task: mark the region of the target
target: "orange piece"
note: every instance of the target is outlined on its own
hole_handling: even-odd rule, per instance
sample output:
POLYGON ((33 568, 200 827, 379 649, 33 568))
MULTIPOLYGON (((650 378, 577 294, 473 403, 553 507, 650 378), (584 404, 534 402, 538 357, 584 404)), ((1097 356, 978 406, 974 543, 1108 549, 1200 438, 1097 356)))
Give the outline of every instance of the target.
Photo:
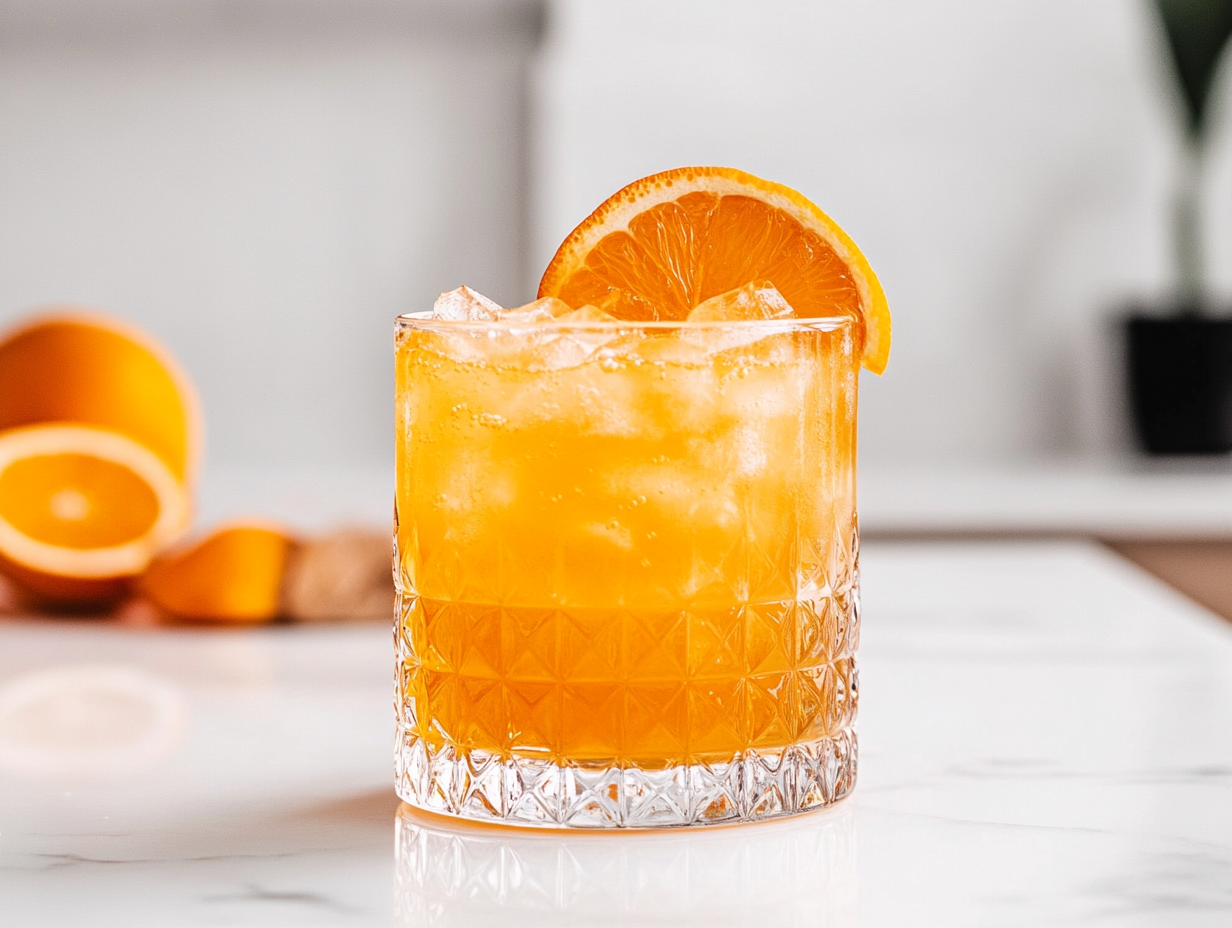
POLYGON ((0 343, 0 429, 47 422, 69 422, 97 426, 121 433, 152 450, 183 483, 191 482, 201 448, 200 419, 194 390, 174 359, 160 346, 138 330, 116 321, 86 314, 70 313, 39 318, 9 333, 0 343))
POLYGON ((189 504, 186 488, 160 457, 123 434, 91 426, 54 424, 16 428, 0 434, 0 569, 36 595, 64 603, 105 602, 123 593, 129 581, 144 570, 154 553, 181 532, 188 522, 189 504))
POLYGON ((885 295, 868 262, 842 228, 797 191, 734 169, 717 167, 686 167, 659 173, 634 182, 605 201, 565 239, 543 275, 537 295, 558 297, 575 308, 591 303, 619 318, 631 320, 684 320, 690 311, 705 300, 758 280, 769 280, 794 308, 797 317, 855 317, 863 327, 862 365, 877 375, 885 369, 890 347, 890 317, 885 295))
POLYGON ((253 623, 271 620, 280 614, 280 591, 287 558, 293 541, 281 531, 261 525, 245 524, 220 529, 185 550, 169 553, 154 560, 139 582, 139 590, 161 608, 179 618, 253 623))

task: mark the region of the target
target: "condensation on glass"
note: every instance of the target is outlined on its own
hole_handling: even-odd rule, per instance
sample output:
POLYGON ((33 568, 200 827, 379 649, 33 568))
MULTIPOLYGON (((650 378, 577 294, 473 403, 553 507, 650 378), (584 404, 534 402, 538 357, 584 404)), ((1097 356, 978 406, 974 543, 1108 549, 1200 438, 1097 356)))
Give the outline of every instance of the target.
POLYGON ((422 313, 397 321, 396 652, 396 791, 412 806, 463 817, 537 826, 658 827, 758 820, 825 806, 846 796, 855 785, 857 754, 858 537, 855 506, 855 448, 858 348, 852 324, 844 319, 706 323, 503 324, 438 321, 422 313))

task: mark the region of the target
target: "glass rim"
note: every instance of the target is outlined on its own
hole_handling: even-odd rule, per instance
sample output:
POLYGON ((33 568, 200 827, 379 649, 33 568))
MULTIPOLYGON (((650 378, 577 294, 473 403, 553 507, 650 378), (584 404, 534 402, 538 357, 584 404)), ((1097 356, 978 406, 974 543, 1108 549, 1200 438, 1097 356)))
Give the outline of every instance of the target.
POLYGON ((397 327, 432 331, 462 333, 478 333, 497 332, 513 334, 551 332, 574 332, 578 331, 615 332, 647 331, 654 332, 734 330, 756 330, 771 334, 795 331, 834 331, 855 324, 851 316, 793 317, 775 319, 698 321, 680 320, 628 320, 564 322, 553 319, 532 322, 500 319, 480 321, 438 319, 429 311, 401 314, 394 319, 397 327))

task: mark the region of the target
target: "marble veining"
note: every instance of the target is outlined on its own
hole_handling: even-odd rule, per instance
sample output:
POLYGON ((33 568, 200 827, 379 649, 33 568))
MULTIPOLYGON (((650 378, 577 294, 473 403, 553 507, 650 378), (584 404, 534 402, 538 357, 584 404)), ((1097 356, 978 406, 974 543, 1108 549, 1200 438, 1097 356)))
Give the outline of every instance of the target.
POLYGON ((1016 542, 865 545, 860 780, 853 797, 827 812, 756 825, 635 835, 543 834, 459 823, 399 808, 392 792, 391 644, 387 627, 138 631, 96 622, 0 620, 0 711, 0 796, 0 924, 7 926, 321 925, 356 926, 680 925, 887 926, 1225 926, 1232 923, 1232 629, 1101 548, 1083 543, 1016 542), (90 702, 100 694, 116 708, 96 728, 90 702), (86 724, 93 740, 69 737, 86 724))

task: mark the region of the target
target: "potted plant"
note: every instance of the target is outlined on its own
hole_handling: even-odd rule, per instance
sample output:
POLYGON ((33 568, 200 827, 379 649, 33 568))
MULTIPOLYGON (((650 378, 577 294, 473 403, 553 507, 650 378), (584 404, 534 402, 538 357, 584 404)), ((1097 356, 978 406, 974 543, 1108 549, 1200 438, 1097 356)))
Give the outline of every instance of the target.
POLYGON ((1207 131, 1208 102, 1215 70, 1232 30, 1232 0, 1153 0, 1160 16, 1185 105, 1185 140, 1175 195, 1173 235, 1176 289, 1174 302, 1164 314, 1136 314, 1127 321, 1132 407, 1139 437, 1148 452, 1159 454, 1211 454, 1232 451, 1232 319, 1213 317, 1204 285, 1200 231, 1199 194, 1207 131))

